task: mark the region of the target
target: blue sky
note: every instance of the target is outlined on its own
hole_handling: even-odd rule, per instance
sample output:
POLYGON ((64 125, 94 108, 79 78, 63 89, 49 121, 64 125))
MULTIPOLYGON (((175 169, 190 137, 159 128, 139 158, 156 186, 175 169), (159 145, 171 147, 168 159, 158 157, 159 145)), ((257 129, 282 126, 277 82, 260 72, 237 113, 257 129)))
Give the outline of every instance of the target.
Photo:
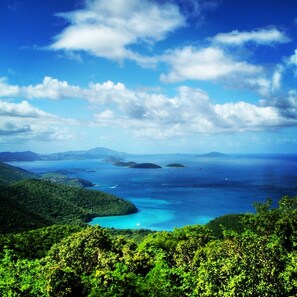
POLYGON ((103 146, 132 153, 202 153, 210 151, 219 151, 227 153, 297 153, 297 0, 274 1, 208 0, 159 0, 76 0, 1 0, 0 6, 0 151, 19 151, 30 150, 41 153, 87 149, 98 146, 103 146))

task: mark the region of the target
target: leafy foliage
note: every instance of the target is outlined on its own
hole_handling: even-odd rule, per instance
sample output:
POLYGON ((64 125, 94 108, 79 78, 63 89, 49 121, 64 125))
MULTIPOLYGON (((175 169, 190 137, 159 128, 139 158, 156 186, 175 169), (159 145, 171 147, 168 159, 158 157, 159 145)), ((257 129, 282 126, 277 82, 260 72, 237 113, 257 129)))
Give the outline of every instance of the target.
MULTIPOLYGON (((255 205, 257 213, 234 217, 236 225, 241 220, 241 230, 228 229, 227 224, 223 225, 223 230, 219 237, 215 236, 212 230, 207 226, 188 226, 169 232, 151 232, 139 244, 127 238, 133 238, 133 230, 120 234, 115 230, 110 230, 97 227, 90 227, 77 230, 73 227, 57 226, 13 235, 11 240, 2 245, 3 249, 0 262, 0 296, 117 296, 158 296, 162 297, 177 296, 234 296, 243 297, 270 296, 274 297, 297 296, 297 198, 285 197, 280 199, 278 208, 271 208, 271 201, 255 205), (28 251, 28 240, 34 242, 38 236, 46 248, 36 248, 37 258, 28 251)), ((228 216, 228 222, 233 218, 228 216)))
POLYGON ((28 259, 38 259, 44 257, 53 245, 60 242, 64 238, 69 236, 74 233, 81 231, 83 228, 75 225, 53 225, 51 226, 37 229, 19 233, 4 234, 0 235, 0 256, 3 249, 8 249, 13 252, 14 258, 19 259, 25 258, 28 259))
POLYGON ((242 214, 229 214, 217 218, 213 220, 206 224, 206 225, 213 233, 216 238, 218 238, 222 239, 224 236, 223 234, 224 230, 232 230, 238 233, 242 233, 244 229, 243 222, 242 224, 243 217, 246 215, 242 214))

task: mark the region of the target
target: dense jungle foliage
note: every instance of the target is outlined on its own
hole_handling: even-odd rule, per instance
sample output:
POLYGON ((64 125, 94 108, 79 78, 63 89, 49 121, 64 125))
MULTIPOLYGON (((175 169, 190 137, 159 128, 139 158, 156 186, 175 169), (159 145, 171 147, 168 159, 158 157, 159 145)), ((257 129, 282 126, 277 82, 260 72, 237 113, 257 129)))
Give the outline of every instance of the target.
POLYGON ((0 237, 1 258, 0 263, 0 296, 126 296, 236 296, 297 296, 297 198, 284 197, 280 200, 278 208, 271 208, 271 201, 255 204, 256 213, 239 216, 235 216, 231 225, 232 217, 216 220, 207 226, 195 225, 177 229, 171 232, 143 232, 142 240, 133 240, 133 231, 119 232, 98 227, 84 227, 65 225, 57 225, 15 234, 5 234, 0 237), (220 223, 222 230, 221 234, 217 232, 220 223), (235 226, 240 220, 240 229, 235 226))

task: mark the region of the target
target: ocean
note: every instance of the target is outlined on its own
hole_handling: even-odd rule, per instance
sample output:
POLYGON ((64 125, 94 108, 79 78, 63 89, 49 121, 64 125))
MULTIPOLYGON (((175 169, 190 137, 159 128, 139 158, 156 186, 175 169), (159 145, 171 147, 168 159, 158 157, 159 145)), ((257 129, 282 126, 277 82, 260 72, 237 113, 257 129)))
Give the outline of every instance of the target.
POLYGON ((79 177, 91 181, 96 185, 90 189, 103 191, 117 195, 134 203, 138 209, 138 213, 126 216, 102 217, 95 218, 89 223, 93 225, 98 224, 105 227, 162 230, 172 230, 176 227, 195 224, 204 224, 215 218, 226 214, 254 212, 253 202, 264 202, 267 198, 271 198, 275 208, 279 199, 284 195, 297 196, 297 155, 286 156, 276 155, 209 157, 203 157, 192 155, 176 155, 159 155, 133 156, 128 161, 134 161, 138 163, 150 162, 160 165, 162 169, 137 169, 115 166, 103 160, 83 160, 19 162, 12 162, 11 165, 20 167, 38 174, 60 170, 68 170, 68 177, 79 177), (182 163, 185 168, 172 168, 165 166, 171 163, 182 163))

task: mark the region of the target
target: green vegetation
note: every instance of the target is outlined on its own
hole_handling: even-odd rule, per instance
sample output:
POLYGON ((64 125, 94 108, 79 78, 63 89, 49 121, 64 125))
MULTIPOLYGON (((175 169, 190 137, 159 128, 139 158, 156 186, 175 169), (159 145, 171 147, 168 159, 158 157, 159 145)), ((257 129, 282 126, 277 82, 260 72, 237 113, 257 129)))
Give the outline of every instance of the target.
POLYGON ((28 230, 54 224, 82 224, 97 216, 120 215, 133 213, 137 211, 133 204, 113 195, 97 191, 83 189, 61 185, 47 181, 37 179, 35 180, 27 180, 19 182, 8 187, 0 187, 1 193, 0 197, 1 201, 0 210, 0 230, 2 233, 16 231, 28 230))
POLYGON ((138 163, 140 164, 136 164, 129 167, 133 168, 137 168, 152 169, 158 169, 162 167, 158 165, 153 163, 138 163))
POLYGON ((21 161, 28 161, 49 160, 47 161, 54 160, 81 160, 90 159, 115 158, 119 160, 127 154, 125 153, 119 152, 102 147, 98 147, 85 151, 72 151, 57 153, 46 155, 41 155, 30 151, 20 152, 0 152, 0 161, 6 162, 21 161))
POLYGON ((82 230, 82 227, 75 225, 53 225, 51 226, 37 229, 23 232, 19 233, 0 234, 0 255, 4 257, 3 253, 4 249, 8 249, 12 252, 14 257, 20 259, 20 258, 33 259, 39 259, 46 256, 47 253, 50 249, 55 243, 59 243, 62 239, 82 230))
POLYGON ((271 201, 255 204, 256 213, 239 216, 226 216, 215 220, 207 226, 188 226, 169 232, 148 232, 144 230, 140 232, 142 238, 136 243, 133 239, 133 231, 123 231, 121 235, 117 230, 110 230, 97 227, 53 226, 23 233, 2 235, 0 239, 1 244, 0 263, 0 295, 4 297, 13 296, 90 296, 138 296, 170 297, 181 296, 203 296, 216 297, 234 296, 251 297, 262 296, 281 297, 297 295, 297 198, 286 197, 281 198, 278 208, 271 208, 271 201), (222 232, 214 236, 214 229, 218 230, 222 225, 222 232), (235 228, 239 224, 240 228, 235 228))
POLYGON ((178 163, 174 163, 166 165, 168 167, 178 168, 182 168, 186 166, 183 165, 178 163))
MULTIPOLYGON (((40 177, 35 174, 20 168, 13 166, 0 162, 0 185, 9 185, 22 180, 31 179, 36 179, 40 177)), ((61 172, 50 172, 42 175, 41 178, 47 180, 60 184, 66 185, 74 187, 90 187, 94 185, 90 182, 80 178, 71 178, 67 176, 61 172)), ((72 173, 70 171, 65 170, 65 173, 72 173)))
POLYGON ((224 230, 234 231, 238 233, 242 233, 244 229, 243 220, 243 219, 245 215, 243 214, 229 214, 217 218, 213 220, 206 224, 206 226, 210 229, 215 237, 220 239, 224 237, 224 230))
POLYGON ((126 161, 128 162, 122 161, 117 161, 119 162, 114 162, 113 165, 117 166, 133 168, 137 168, 152 169, 157 169, 162 167, 158 165, 153 163, 138 163, 131 161, 126 161))
POLYGON ((86 187, 90 187, 94 186, 94 184, 84 179, 78 178, 71 178, 66 176, 66 175, 59 172, 49 172, 42 175, 42 179, 43 179, 56 183, 73 187, 77 187, 81 188, 86 187))
POLYGON ((17 167, 11 166, 7 164, 0 162, 0 185, 7 185, 21 180, 26 179, 36 178, 37 176, 23 169, 17 167))
POLYGON ((6 187, 0 186, 0 233, 7 233, 11 232, 29 230, 45 226, 52 224, 52 222, 46 218, 43 217, 39 214, 31 211, 18 202, 17 198, 14 192, 10 187, 6 187))

